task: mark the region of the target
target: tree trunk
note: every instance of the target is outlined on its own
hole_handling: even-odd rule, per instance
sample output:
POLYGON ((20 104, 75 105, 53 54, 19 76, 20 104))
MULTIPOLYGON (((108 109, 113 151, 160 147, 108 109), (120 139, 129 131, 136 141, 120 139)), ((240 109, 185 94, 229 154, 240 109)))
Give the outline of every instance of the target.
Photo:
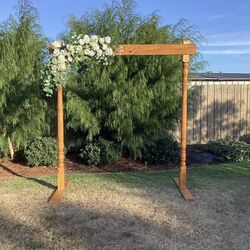
POLYGON ((10 159, 13 160, 14 158, 14 152, 13 145, 9 136, 7 138, 9 150, 10 155, 10 159))

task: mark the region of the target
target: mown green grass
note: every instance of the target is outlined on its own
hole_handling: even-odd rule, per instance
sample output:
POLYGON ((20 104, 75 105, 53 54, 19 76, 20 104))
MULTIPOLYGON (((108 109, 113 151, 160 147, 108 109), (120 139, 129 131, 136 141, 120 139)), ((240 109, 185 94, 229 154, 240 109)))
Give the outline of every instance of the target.
MULTIPOLYGON (((110 190, 115 188, 120 185, 132 187, 153 186, 173 186, 173 177, 178 176, 178 170, 170 170, 168 171, 134 173, 88 173, 86 174, 70 173, 67 177, 70 181, 69 189, 85 188, 90 189, 98 188, 102 189, 105 188, 110 190)), ((222 183, 227 184, 238 183, 238 185, 245 185, 250 182, 250 162, 243 162, 241 163, 219 164, 206 166, 202 166, 188 169, 188 181, 190 187, 200 187, 214 184, 215 183, 222 183)), ((40 185, 56 185, 56 176, 48 176, 50 177, 31 178, 27 179, 23 178, 18 178, 7 180, 0 180, 0 188, 3 189, 12 191, 15 189, 16 191, 28 188, 38 187, 40 185)))

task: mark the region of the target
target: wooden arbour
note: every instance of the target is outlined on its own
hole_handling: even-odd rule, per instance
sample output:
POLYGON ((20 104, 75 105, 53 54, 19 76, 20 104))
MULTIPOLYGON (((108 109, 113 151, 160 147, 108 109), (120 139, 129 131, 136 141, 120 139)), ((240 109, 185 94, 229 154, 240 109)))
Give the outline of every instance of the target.
MULTIPOLYGON (((188 77, 190 56, 196 53, 196 44, 190 44, 189 40, 184 40, 182 44, 128 44, 120 45, 115 53, 115 56, 151 56, 155 55, 159 56, 166 55, 173 55, 182 56, 183 75, 182 86, 182 93, 181 116, 181 133, 180 166, 180 170, 179 177, 173 179, 174 180, 184 198, 188 201, 193 201, 194 199, 187 186, 186 163, 186 155, 187 133, 187 106, 188 84, 188 77)), ((58 184, 57 188, 51 197, 49 201, 56 204, 60 202, 68 182, 65 178, 64 151, 64 130, 63 107, 63 90, 62 85, 59 84, 57 94, 57 121, 58 143, 58 184)), ((53 45, 48 48, 53 50, 53 45)))

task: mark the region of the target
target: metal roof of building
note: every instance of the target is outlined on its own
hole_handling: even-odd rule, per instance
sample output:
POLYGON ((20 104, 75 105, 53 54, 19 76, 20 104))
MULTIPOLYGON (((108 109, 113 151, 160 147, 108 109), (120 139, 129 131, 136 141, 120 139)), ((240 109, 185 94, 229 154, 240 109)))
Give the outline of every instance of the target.
POLYGON ((250 73, 197 73, 197 74, 190 78, 193 80, 200 80, 198 81, 207 80, 216 81, 225 80, 223 81, 230 80, 244 80, 242 81, 250 80, 250 73))

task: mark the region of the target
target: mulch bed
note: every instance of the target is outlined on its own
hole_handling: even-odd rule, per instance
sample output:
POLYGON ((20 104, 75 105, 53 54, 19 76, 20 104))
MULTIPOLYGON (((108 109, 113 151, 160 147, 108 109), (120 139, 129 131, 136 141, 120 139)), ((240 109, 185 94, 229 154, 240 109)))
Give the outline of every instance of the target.
MULTIPOLYGON (((97 167, 84 165, 81 163, 76 155, 72 155, 65 160, 65 164, 67 172, 74 173, 87 173, 110 172, 132 172, 151 171, 155 171, 178 168, 178 164, 158 165, 152 165, 146 166, 142 164, 137 161, 132 160, 128 158, 123 158, 115 163, 111 165, 99 166, 97 167)), ((24 164, 11 161, 5 160, 0 163, 0 179, 3 179, 17 177, 22 177, 27 178, 41 176, 46 176, 55 175, 57 172, 56 168, 48 167, 44 166, 34 167, 30 167, 24 164)), ((207 152, 205 145, 192 145, 187 148, 187 162, 188 166, 195 166, 201 164, 207 164, 218 163, 217 157, 207 152)))

